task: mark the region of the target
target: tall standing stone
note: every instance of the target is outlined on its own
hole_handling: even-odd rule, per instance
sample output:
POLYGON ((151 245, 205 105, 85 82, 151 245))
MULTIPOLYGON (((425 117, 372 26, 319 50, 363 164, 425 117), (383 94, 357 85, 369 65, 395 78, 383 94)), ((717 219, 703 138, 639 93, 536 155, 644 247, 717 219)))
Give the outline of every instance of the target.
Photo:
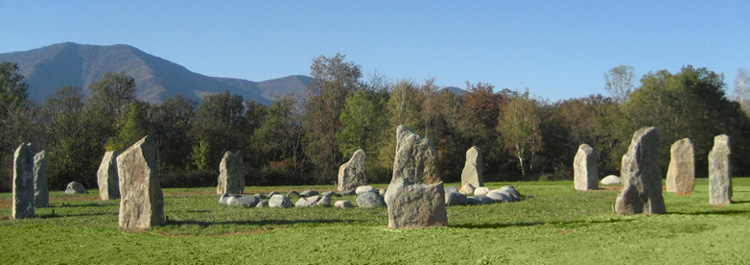
POLYGON ((577 190, 594 190, 598 189, 599 173, 598 171, 596 154, 593 148, 586 143, 579 145, 578 150, 574 158, 574 188, 577 190))
POLYGON ((99 189, 99 195, 101 200, 108 200, 120 198, 119 180, 118 173, 117 163, 116 159, 119 154, 117 151, 109 151, 105 153, 97 172, 97 177, 99 189))
POLYGON ((243 159, 240 154, 229 151, 226 151, 222 159, 220 165, 220 172, 218 179, 217 194, 242 194, 244 190, 245 184, 243 164, 243 159))
POLYGON ((363 186, 367 184, 366 177, 366 158, 365 153, 362 149, 358 149, 360 150, 355 151, 349 161, 340 166, 338 173, 338 191, 346 191, 353 190, 360 186, 363 186))
POLYGON ((31 144, 23 143, 14 151, 13 180, 12 194, 13 198, 12 207, 12 218, 17 219, 31 218, 35 216, 34 190, 34 178, 33 174, 34 160, 34 156, 32 151, 31 144))
POLYGON ((730 160, 731 151, 730 144, 730 138, 726 135, 722 134, 715 137, 713 147, 709 154, 708 160, 709 166, 709 179, 710 201, 710 205, 715 206, 723 206, 731 203, 732 197, 731 175, 732 171, 730 160))
POLYGON ((164 225, 165 223, 163 194, 160 186, 155 149, 155 143, 152 137, 146 136, 137 142, 126 150, 116 158, 118 171, 120 192, 121 197, 119 213, 119 228, 133 232, 142 232, 156 225, 164 225))
POLYGON ((461 176, 462 187, 469 183, 476 187, 480 187, 484 186, 483 180, 483 176, 482 157, 481 151, 478 147, 474 146, 467 150, 465 164, 461 176))
POLYGON ((409 128, 402 125, 397 128, 397 145, 393 168, 393 175, 385 196, 385 201, 387 205, 389 220, 388 227, 392 229, 401 228, 420 228, 436 226, 447 226, 448 222, 447 218, 443 185, 439 175, 437 164, 437 151, 434 145, 427 139, 417 134, 409 128))
POLYGON ((666 184, 666 191, 679 194, 690 194, 693 192, 695 179, 694 152, 693 144, 689 138, 684 138, 674 142, 670 149, 670 161, 667 173, 666 184))
POLYGON ((41 151, 34 156, 33 174, 34 174, 34 195, 35 207, 39 208, 48 207, 49 205, 49 193, 47 172, 48 166, 48 159, 44 150, 41 151))
POLYGON ((642 213, 651 214, 661 214, 666 213, 662 195, 662 183, 661 172, 658 165, 659 139, 658 132, 655 127, 647 127, 639 130, 634 133, 632 140, 627 152, 622 159, 621 177, 623 181, 622 189, 616 200, 615 207, 616 213, 626 215, 642 213))

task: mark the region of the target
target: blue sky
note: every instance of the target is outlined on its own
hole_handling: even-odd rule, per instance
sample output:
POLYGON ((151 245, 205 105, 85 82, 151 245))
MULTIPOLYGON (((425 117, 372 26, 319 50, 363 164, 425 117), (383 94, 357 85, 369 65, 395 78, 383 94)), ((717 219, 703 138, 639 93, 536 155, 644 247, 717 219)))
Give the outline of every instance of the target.
POLYGON ((728 91, 733 89, 738 67, 750 68, 750 4, 746 1, 12 1, 0 0, 0 53, 28 50, 66 41, 95 45, 129 44, 147 52, 182 65, 195 72, 210 76, 231 77, 259 81, 297 74, 309 75, 312 58, 322 55, 332 56, 339 52, 363 68, 365 75, 376 71, 394 80, 409 78, 419 83, 434 76, 438 85, 465 87, 465 81, 490 83, 501 89, 522 90, 528 88, 531 93, 553 101, 605 92, 603 74, 613 67, 621 64, 634 66, 637 79, 650 71, 665 69, 674 72, 689 64, 725 74, 728 91))

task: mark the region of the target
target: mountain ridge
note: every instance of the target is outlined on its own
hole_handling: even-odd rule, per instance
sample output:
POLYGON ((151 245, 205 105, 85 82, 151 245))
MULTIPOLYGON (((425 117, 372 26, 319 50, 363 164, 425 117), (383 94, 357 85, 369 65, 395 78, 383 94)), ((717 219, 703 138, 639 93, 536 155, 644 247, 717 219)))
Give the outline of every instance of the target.
POLYGON ((60 86, 69 85, 85 88, 93 82, 100 81, 105 72, 121 72, 133 77, 136 83, 136 95, 138 99, 152 103, 157 103, 177 94, 200 101, 206 95, 221 93, 225 90, 249 100, 254 100, 264 104, 270 104, 275 97, 290 95, 302 95, 307 87, 312 83, 312 78, 304 75, 292 75, 280 78, 257 82, 236 78, 212 77, 193 72, 181 65, 143 51, 130 45, 120 44, 105 46, 64 42, 30 50, 0 54, 0 61, 10 61, 18 64, 20 74, 25 76, 24 81, 29 84, 29 98, 41 103, 47 98, 53 96, 60 86))

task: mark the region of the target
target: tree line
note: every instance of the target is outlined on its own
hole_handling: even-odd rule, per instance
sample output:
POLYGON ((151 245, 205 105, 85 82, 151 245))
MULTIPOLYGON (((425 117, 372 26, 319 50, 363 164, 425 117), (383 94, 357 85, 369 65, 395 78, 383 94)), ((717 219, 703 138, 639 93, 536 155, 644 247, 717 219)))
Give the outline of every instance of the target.
POLYGON ((466 150, 473 146, 481 148, 486 181, 549 180, 572 179, 572 160, 579 144, 586 143, 596 149, 601 175, 619 174, 620 160, 630 142, 633 132, 642 126, 658 127, 661 140, 660 165, 666 175, 670 145, 679 138, 690 137, 695 145, 697 176, 707 176, 707 156, 716 134, 729 134, 732 141, 732 160, 735 175, 748 176, 750 118, 739 103, 728 99, 723 76, 703 68, 685 66, 677 73, 661 70, 643 75, 637 88, 633 84, 633 68, 626 66, 615 67, 604 75, 608 96, 599 94, 553 102, 522 92, 496 88, 488 83, 466 83, 465 92, 456 92, 438 86, 430 79, 420 83, 409 79, 392 81, 378 73, 363 79, 360 66, 339 55, 314 58, 311 68, 313 83, 302 97, 277 97, 270 106, 226 92, 207 96, 200 103, 177 94, 156 105, 136 100, 134 79, 122 73, 109 73, 86 88, 63 86, 44 102, 32 102, 27 95, 28 88, 14 63, 2 62, 0 68, 0 144, 2 163, 0 167, 0 189, 10 191, 13 151, 21 142, 31 142, 35 151, 47 150, 49 159, 49 180, 51 189, 62 189, 69 181, 78 181, 90 188, 96 187, 96 171, 106 150, 123 150, 147 134, 155 138, 162 185, 166 187, 216 186, 219 163, 224 151, 236 151, 243 155, 247 185, 330 184, 335 182, 338 169, 358 148, 366 152, 368 182, 389 181, 396 146, 395 129, 402 123, 428 138, 437 146, 442 180, 449 182, 459 181, 466 150))

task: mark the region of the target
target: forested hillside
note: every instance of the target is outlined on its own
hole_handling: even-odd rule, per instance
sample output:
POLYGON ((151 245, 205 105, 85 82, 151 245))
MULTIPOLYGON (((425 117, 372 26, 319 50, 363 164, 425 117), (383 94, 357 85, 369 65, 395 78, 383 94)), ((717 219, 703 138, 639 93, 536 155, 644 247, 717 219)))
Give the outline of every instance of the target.
POLYGON ((602 83, 612 95, 596 95, 553 102, 533 96, 527 91, 497 90, 491 83, 467 83, 463 94, 438 86, 431 80, 420 82, 409 80, 390 81, 384 75, 363 80, 360 66, 338 55, 314 58, 311 67, 312 82, 305 96, 276 98, 270 106, 227 92, 206 96, 201 103, 182 95, 174 95, 160 103, 147 103, 136 99, 134 78, 122 73, 108 73, 86 87, 62 86, 43 103, 28 100, 28 88, 14 63, 4 62, 0 66, 0 155, 0 189, 9 191, 13 150, 23 142, 32 142, 35 153, 46 149, 49 159, 50 188, 60 190, 70 181, 80 181, 89 188, 96 188, 96 171, 105 150, 122 150, 147 134, 155 137, 162 185, 166 187, 215 185, 220 159, 225 151, 239 151, 244 157, 246 185, 327 184, 335 182, 338 167, 358 148, 366 152, 368 182, 385 182, 389 181, 395 146, 395 128, 402 123, 427 137, 437 146, 442 180, 459 181, 466 150, 475 145, 482 150, 486 181, 572 179, 572 160, 579 144, 586 143, 596 149, 601 175, 619 174, 620 160, 635 130, 645 126, 657 126, 661 141, 660 163, 664 175, 669 161, 669 147, 676 140, 689 136, 695 145, 697 176, 706 176, 708 154, 716 134, 728 134, 731 138, 734 175, 750 176, 750 134, 750 120, 739 104, 726 98, 724 77, 707 69, 686 66, 676 73, 660 70, 644 75, 637 86, 633 85, 632 67, 617 67, 607 72, 602 83))

